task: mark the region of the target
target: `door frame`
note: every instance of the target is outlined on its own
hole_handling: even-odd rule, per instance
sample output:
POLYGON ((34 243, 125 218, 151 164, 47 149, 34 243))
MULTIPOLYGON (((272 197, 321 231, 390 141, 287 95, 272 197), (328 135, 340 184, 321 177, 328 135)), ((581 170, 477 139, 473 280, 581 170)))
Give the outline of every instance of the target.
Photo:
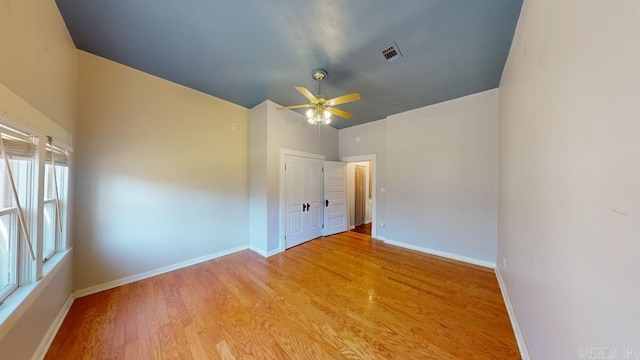
MULTIPOLYGON (((279 252, 285 251, 286 245, 284 237, 286 232, 286 214, 285 193, 286 185, 285 187, 286 180, 285 169, 286 157, 287 155, 315 159, 324 161, 326 160, 326 156, 319 154, 311 153, 295 150, 283 148, 280 148, 279 155, 279 211, 279 232, 278 236, 279 242, 279 252)), ((324 178, 322 181, 322 190, 323 198, 320 202, 324 203, 324 178)), ((323 222, 324 224, 324 217, 323 222)))
MULTIPOLYGON (((351 163, 358 162, 369 161, 371 165, 372 177, 372 182, 370 185, 372 188, 372 203, 371 207, 372 227, 371 237, 376 239, 377 235, 377 173, 376 154, 365 154, 367 155, 351 156, 345 156, 341 158, 341 162, 351 163)), ((348 191, 352 191, 352 189, 348 189, 348 191)))

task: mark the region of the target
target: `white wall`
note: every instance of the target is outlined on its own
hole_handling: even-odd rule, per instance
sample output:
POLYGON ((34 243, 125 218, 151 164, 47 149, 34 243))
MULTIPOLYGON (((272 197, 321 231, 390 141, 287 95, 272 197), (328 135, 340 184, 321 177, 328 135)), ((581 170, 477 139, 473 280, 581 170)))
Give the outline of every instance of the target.
MULTIPOLYGON (((266 101, 251 110, 249 134, 256 134, 263 130, 266 123, 266 148, 261 144, 249 144, 250 148, 249 154, 251 158, 248 163, 258 165, 254 170, 253 166, 250 170, 250 192, 261 193, 263 184, 252 178, 255 171, 257 180, 262 169, 261 164, 266 161, 266 180, 267 202, 266 213, 260 214, 263 210, 260 200, 254 201, 250 200, 252 214, 250 226, 260 226, 266 217, 267 229, 267 242, 252 244, 259 251, 264 254, 268 254, 278 250, 280 245, 279 232, 280 223, 279 190, 280 162, 280 149, 287 149, 317 154, 325 155, 327 160, 338 160, 338 130, 328 126, 315 126, 308 124, 304 115, 290 110, 276 110, 279 105, 270 101, 266 101)), ((263 240, 257 236, 258 242, 263 240)))
POLYGON ((507 268, 500 267, 515 312, 533 359, 576 359, 580 348, 605 348, 615 350, 622 359, 625 347, 640 348, 640 288, 638 284, 640 244, 640 106, 640 40, 640 2, 615 0, 607 1, 585 0, 556 1, 541 0, 525 2, 500 87, 500 164, 499 255, 507 258, 507 268))
POLYGON ((498 124, 498 91, 496 89, 391 116, 386 119, 340 130, 340 157, 376 154, 377 176, 376 220, 378 238, 406 246, 453 256, 460 259, 490 266, 496 259, 497 225, 498 124))
POLYGON ((76 195, 74 288, 82 289, 197 258, 248 245, 247 140, 247 109, 87 53, 79 51, 78 138, 76 149, 76 195))
POLYGON ((267 215, 267 157, 266 153, 267 145, 267 113, 268 103, 264 102, 249 110, 248 127, 248 169, 249 179, 248 183, 249 199, 249 246, 253 249, 263 254, 267 252, 267 236, 268 232, 267 215))
MULTIPOLYGON (((76 50, 59 13, 54 1, 20 0, 5 0, 0 7, 0 74, 0 111, 22 123, 52 136, 71 146, 75 127, 76 76, 76 50)), ((28 359, 33 356, 54 319, 62 309, 72 290, 72 255, 68 254, 44 280, 36 284, 22 307, 0 325, 0 359, 28 359)), ((0 312, 8 308, 6 303, 0 312)))
POLYGON ((388 239, 420 247, 437 250, 487 262, 495 262, 497 237, 498 111, 498 91, 496 89, 387 117, 387 213, 386 230, 388 239))

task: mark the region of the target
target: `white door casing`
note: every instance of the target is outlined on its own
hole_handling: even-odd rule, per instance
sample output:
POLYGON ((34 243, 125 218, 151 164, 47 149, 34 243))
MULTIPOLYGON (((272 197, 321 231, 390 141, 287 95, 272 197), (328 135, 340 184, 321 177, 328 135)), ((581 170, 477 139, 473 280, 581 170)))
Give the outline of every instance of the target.
POLYGON ((289 248, 318 237, 322 235, 322 213, 320 209, 322 198, 322 160, 286 155, 285 162, 285 248, 289 248))
POLYGON ((324 236, 335 234, 340 232, 344 232, 348 230, 347 211, 347 172, 346 163, 330 161, 324 161, 324 197, 325 201, 324 206, 324 236))
POLYGON ((377 226, 378 222, 377 213, 377 193, 378 189, 377 170, 377 154, 366 154, 368 155, 346 156, 341 158, 342 161, 348 163, 355 162, 370 161, 371 171, 372 169, 372 175, 371 184, 368 185, 372 187, 371 217, 372 221, 372 232, 371 236, 374 238, 384 240, 383 238, 377 236, 377 226))

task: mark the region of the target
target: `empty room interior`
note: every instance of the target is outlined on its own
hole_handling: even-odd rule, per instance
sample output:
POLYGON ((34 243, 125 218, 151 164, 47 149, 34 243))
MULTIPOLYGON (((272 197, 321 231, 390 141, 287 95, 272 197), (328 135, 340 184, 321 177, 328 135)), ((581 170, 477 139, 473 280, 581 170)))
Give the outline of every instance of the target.
POLYGON ((0 5, 0 203, 0 359, 536 359, 640 359, 640 108, 640 2, 635 0, 337 1, 245 0, 130 1, 4 0, 0 5))

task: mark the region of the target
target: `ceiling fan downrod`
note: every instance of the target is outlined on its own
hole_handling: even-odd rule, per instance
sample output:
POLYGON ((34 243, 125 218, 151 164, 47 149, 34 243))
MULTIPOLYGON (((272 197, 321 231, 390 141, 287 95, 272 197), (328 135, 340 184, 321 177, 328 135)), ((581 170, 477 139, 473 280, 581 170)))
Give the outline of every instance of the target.
POLYGON ((318 96, 320 97, 322 93, 321 92, 321 81, 326 78, 328 77, 328 73, 326 70, 322 69, 319 68, 312 71, 312 78, 318 81, 318 96))

